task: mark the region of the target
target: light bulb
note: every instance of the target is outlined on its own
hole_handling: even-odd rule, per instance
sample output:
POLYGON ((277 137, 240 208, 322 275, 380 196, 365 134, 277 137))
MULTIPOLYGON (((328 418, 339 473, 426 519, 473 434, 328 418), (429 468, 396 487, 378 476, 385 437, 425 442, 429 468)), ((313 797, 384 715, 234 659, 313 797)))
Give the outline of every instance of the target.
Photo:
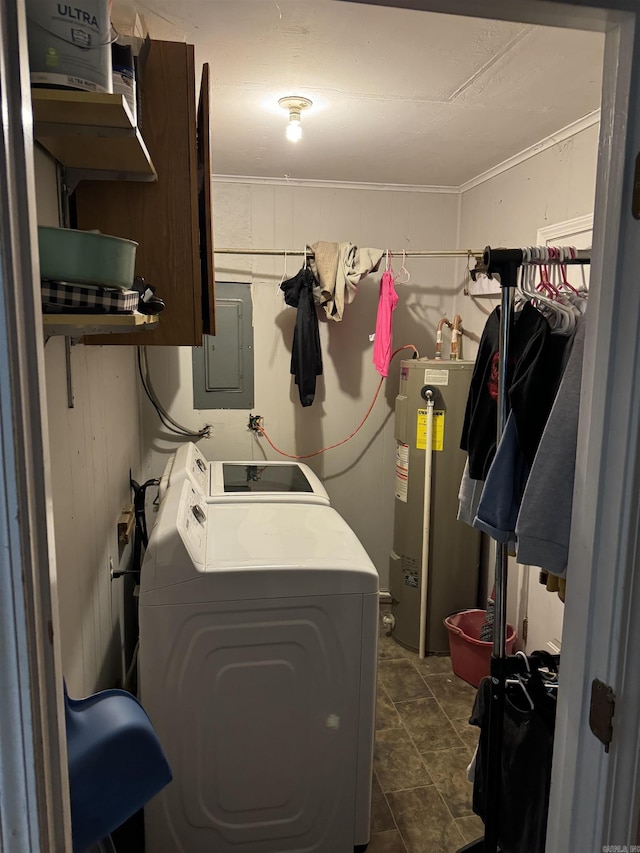
POLYGON ((278 104, 284 109, 288 110, 288 122, 286 130, 286 138, 290 141, 294 143, 298 142, 302 137, 301 118, 302 111, 311 107, 312 103, 309 99, 301 96, 287 96, 279 99, 278 104))
POLYGON ((295 143, 300 140, 302 136, 302 132, 301 123, 299 118, 291 118, 287 126, 286 131, 286 138, 290 141, 295 143))

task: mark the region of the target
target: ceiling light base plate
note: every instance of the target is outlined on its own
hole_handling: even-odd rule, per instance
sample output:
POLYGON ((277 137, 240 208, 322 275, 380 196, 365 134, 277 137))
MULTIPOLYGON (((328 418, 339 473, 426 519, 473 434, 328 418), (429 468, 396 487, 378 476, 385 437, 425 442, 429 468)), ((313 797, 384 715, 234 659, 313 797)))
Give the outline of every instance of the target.
POLYGON ((287 96, 279 99, 278 103, 283 109, 287 110, 291 113, 292 111, 298 113, 298 114, 312 106, 312 101, 307 98, 299 96, 287 96))

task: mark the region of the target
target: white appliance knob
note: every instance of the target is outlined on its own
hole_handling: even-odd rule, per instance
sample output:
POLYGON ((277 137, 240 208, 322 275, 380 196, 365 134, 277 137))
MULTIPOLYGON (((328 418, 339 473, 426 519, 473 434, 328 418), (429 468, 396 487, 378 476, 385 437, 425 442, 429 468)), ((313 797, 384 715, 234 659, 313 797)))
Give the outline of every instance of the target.
POLYGON ((202 508, 199 505, 195 504, 192 507, 193 514, 199 523, 203 524, 206 520, 206 515, 202 508))

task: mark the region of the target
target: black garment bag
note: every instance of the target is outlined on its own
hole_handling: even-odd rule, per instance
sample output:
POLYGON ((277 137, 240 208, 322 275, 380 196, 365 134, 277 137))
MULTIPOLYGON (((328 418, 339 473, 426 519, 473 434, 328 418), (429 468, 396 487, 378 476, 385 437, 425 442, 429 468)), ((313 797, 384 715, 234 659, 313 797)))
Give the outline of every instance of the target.
MULTIPOLYGON (((504 734, 501 758, 501 798, 499 842, 502 853, 544 853, 545 845, 551 774, 556 705, 556 694, 548 690, 534 663, 531 673, 522 677, 521 683, 507 684, 505 697, 504 734)), ((474 778, 473 811, 484 819, 486 804, 486 778, 488 754, 490 693, 492 688, 491 678, 484 678, 478 690, 470 722, 481 729, 474 778)))

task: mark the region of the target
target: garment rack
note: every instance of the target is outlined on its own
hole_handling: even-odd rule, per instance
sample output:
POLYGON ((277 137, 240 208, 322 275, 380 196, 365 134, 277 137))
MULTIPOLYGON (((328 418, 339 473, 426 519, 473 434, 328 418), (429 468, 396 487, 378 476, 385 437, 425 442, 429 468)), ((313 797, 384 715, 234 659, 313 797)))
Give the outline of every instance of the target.
MULTIPOLYGON (((496 550, 494 589, 494 632, 490 671, 492 687, 489 709, 489 734, 487 764, 485 819, 485 831, 483 837, 460 848, 457 853, 498 853, 498 840, 500 824, 500 784, 506 678, 518 670, 519 664, 506 654, 507 596, 507 544, 497 543, 496 550)), ((493 249, 488 246, 483 253, 483 262, 489 276, 499 275, 501 289, 501 302, 499 344, 497 434, 497 446, 500 441, 507 417, 507 373, 511 312, 512 292, 517 286, 518 270, 525 264, 523 249, 493 249)), ((551 260, 545 263, 556 266, 565 263, 590 265, 590 250, 581 250, 570 261, 551 260)))

